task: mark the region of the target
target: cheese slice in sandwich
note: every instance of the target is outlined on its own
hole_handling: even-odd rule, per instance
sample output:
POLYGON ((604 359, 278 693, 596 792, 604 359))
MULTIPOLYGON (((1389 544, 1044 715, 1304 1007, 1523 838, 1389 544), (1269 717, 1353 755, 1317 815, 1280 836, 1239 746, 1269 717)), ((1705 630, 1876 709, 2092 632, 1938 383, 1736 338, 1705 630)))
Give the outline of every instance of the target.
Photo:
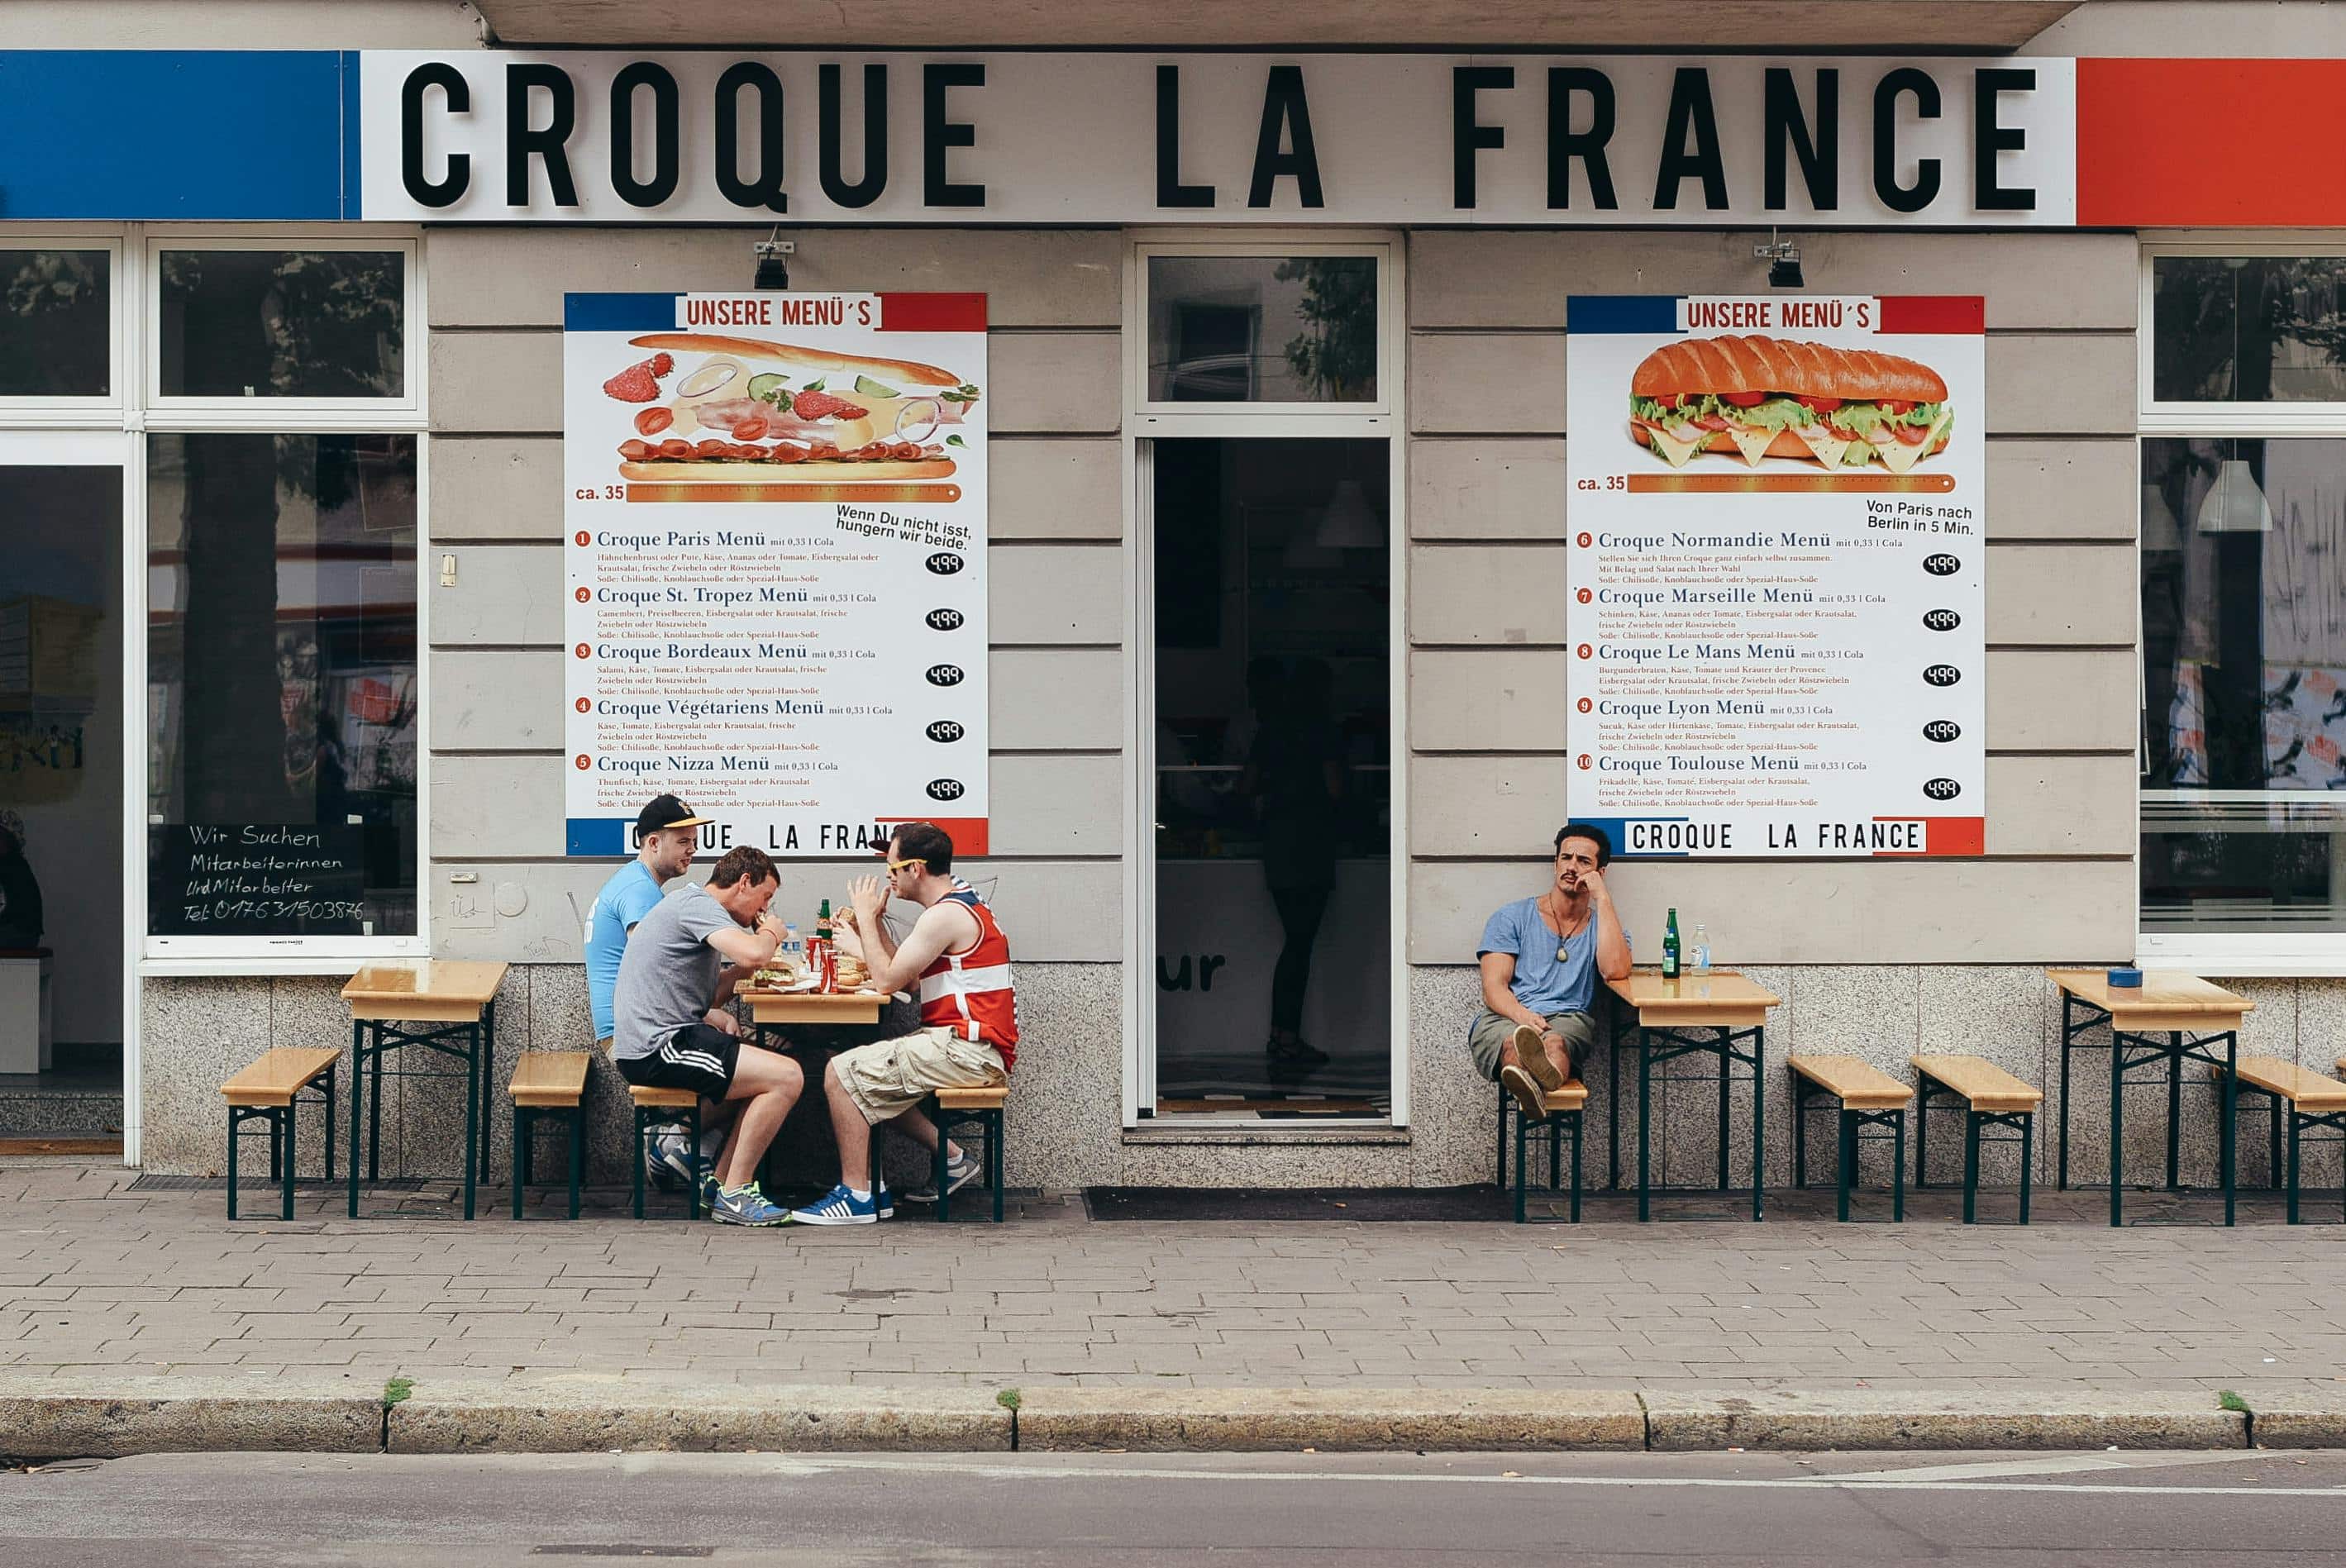
POLYGON ((1949 423, 1950 412, 1943 406, 1921 442, 1912 444, 1895 439, 1880 449, 1882 461, 1892 473, 1901 474, 1908 473, 1921 458, 1931 452, 1949 423))
POLYGON ((1730 424, 1726 433, 1742 453, 1749 466, 1756 468, 1776 438, 1776 431, 1765 429, 1749 429, 1730 424))
POLYGON ((1815 455, 1820 463, 1827 469, 1840 467, 1851 439, 1835 435, 1826 424, 1819 423, 1811 425, 1798 427, 1796 433, 1815 455))
POLYGON ((1658 453, 1675 468, 1682 468, 1708 439, 1708 433, 1689 427, 1694 439, 1683 440, 1665 430, 1649 426, 1641 426, 1653 450, 1658 453))

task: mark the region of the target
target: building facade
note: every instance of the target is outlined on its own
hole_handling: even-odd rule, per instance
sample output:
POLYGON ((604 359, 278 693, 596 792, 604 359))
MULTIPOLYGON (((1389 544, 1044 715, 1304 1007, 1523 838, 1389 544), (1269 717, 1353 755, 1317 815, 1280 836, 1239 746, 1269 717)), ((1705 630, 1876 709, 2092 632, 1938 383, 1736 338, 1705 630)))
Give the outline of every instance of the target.
MULTIPOLYGON (((2274 182, 2249 155, 2277 90, 2319 121, 2346 73, 2346 27, 2321 5, 2154 5, 1729 7, 1718 56, 1659 63, 1630 50, 1681 46, 1603 17, 1470 18, 1388 36, 1377 8, 1328 7, 1327 26, 1195 39, 1117 6, 1054 36, 852 37, 818 53, 590 7, 385 1, 340 5, 19 5, 0 29, 20 118, 103 87, 185 109, 218 89, 217 159, 148 158, 90 125, 0 155, 0 481, 15 480, 16 615, 67 650, 18 703, 16 799, 47 907, 58 1042, 122 1047, 126 1158, 159 1173, 218 1169, 220 1079, 262 1047, 347 1039, 341 981, 370 958, 504 959, 499 1054, 588 1041, 580 916, 617 860, 570 853, 566 298, 749 291, 758 239, 787 239, 790 292, 984 296, 986 853, 968 863, 1013 936, 1024 1033, 1009 1126, 1014 1185, 1454 1185, 1489 1171, 1494 1095, 1465 1057, 1485 916, 1538 891, 1586 739, 1567 624, 1574 477, 1566 301, 1578 296, 1770 297, 1769 246, 1790 239, 1807 297, 1975 296, 1984 302, 1984 841, 1960 855, 1622 859, 1610 877, 1641 961, 1655 957, 1666 911, 1780 996, 1768 1053, 1975 1051, 2058 1094, 2059 1013, 2044 966, 2142 962, 2218 977, 2258 1002, 2242 1046, 2326 1069, 2346 1042, 2346 831, 2337 740, 2346 738, 2346 190, 2274 182), (596 110, 632 62, 667 62, 696 124, 709 76, 762 60, 789 111, 787 212, 725 194, 693 158, 658 201, 655 85, 644 152, 617 178, 596 110), (182 918, 210 829, 325 828, 347 920, 182 918), (1805 131, 1839 72, 1841 207, 1799 148, 1779 200, 1761 191, 1771 66, 1795 81, 1805 131), (495 101, 515 62, 562 75, 581 124, 575 202, 512 145, 547 127, 495 101), (869 182, 872 65, 890 67, 893 172, 858 218, 846 170, 869 182), (1276 1050, 1278 954, 1304 932, 1299 1033, 1322 1062, 1276 1050), (1601 96, 1623 127, 1606 208, 1575 143, 1601 96), (2194 167, 2167 163, 2157 137, 2208 137, 2211 103, 2235 115, 2194 167), (1298 755, 1337 779, 1315 807, 1279 795, 1298 755), (1702 117, 1716 103, 1729 190, 1707 188, 1702 117), (1689 69, 1711 73, 1701 112, 1676 108, 1689 69), (1275 870, 1296 836, 1318 841, 1309 872, 1275 870), (1889 8, 1912 31, 1882 37, 1854 13, 1889 8), (2027 89, 1982 76, 2038 63, 2027 89)), ((802 921, 872 864, 863 854, 785 859, 783 902, 802 921)), ((1662 1106, 1674 1173, 1707 1168, 1710 1089, 1688 1084, 1662 1106)), ((448 1111, 397 1105, 401 1158, 431 1168, 448 1111)), ((597 1158, 621 1170, 624 1098, 602 1094, 597 1158)), ((2098 1146, 2098 1079, 2076 1108, 2086 1158, 2098 1146)))

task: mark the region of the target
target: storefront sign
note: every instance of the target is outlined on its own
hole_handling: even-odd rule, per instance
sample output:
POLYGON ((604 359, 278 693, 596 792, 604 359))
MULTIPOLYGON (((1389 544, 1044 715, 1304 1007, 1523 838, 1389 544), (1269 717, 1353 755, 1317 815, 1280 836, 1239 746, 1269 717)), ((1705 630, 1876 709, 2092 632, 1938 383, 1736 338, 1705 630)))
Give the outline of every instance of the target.
POLYGON ((1579 297, 1567 306, 1568 803, 1572 816, 1606 822, 1623 855, 1737 857, 1976 855, 1984 851, 1984 303, 1979 298, 1830 298, 1780 294, 1741 298, 1579 297))
POLYGON ((928 819, 948 828, 963 853, 986 852, 986 372, 984 297, 973 294, 569 294, 566 302, 567 852, 574 855, 626 854, 635 813, 651 796, 672 790, 716 822, 703 832, 709 851, 749 844, 778 856, 831 857, 868 850, 876 822, 928 819))
POLYGON ((747 55, 719 53, 364 53, 360 67, 360 215, 370 219, 456 221, 1167 222, 1708 224, 2061 226, 2076 220, 2076 62, 2066 58, 1925 59, 1072 53, 747 55))
POLYGON ((364 828, 355 825, 314 823, 180 825, 150 827, 149 921, 154 934, 212 936, 364 935, 364 828))

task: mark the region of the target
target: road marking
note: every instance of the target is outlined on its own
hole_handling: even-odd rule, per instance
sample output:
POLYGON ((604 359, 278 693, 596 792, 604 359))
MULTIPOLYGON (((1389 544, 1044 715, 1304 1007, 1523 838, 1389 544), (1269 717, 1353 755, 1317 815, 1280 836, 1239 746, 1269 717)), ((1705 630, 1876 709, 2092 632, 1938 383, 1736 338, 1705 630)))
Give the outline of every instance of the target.
POLYGON ((2270 1455, 2262 1451, 2242 1451, 2209 1453, 2181 1453, 2171 1456, 2142 1455, 2147 1463, 2133 1463, 2102 1455, 2075 1455, 1935 1466, 1894 1468, 1821 1475, 1803 1479, 1827 1481, 1871 1484, 1885 1481, 1933 1481, 1981 1480, 2004 1476, 2049 1475, 2107 1470, 2130 1470, 2198 1464, 2270 1461, 2270 1455))
MULTIPOLYGON (((787 1463, 811 1470, 914 1471, 1006 1480, 1194 1480, 1221 1482, 1408 1483, 1528 1487, 1666 1489, 1897 1491, 2131 1496, 2154 1499, 2189 1496, 2346 1498, 2346 1486, 2319 1487, 2222 1486, 2160 1486, 1985 1481, 1902 1481, 1889 1479, 1844 1481, 1831 1478, 1757 1478, 1466 1475, 1318 1471, 1266 1472, 1220 1470, 1163 1469, 1156 1467, 934 1463, 910 1456, 795 1456, 787 1463)), ((2276 1456, 2268 1452, 2253 1456, 2270 1462, 2276 1456)))

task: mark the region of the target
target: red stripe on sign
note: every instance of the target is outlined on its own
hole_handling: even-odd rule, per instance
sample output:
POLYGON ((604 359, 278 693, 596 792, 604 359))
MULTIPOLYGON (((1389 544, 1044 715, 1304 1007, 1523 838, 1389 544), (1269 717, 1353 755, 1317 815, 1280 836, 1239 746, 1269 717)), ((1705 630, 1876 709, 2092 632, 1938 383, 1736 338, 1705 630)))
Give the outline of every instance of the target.
POLYGON ((2085 228, 2205 225, 2321 227, 2346 224, 2346 164, 2334 152, 2346 138, 2346 59, 2079 59, 2077 65, 2077 223, 2085 228))
POLYGON ((1907 296, 1881 298, 1882 332, 1903 334, 1977 334, 1984 332, 1984 296, 1907 296))
MULTIPOLYGON (((1877 821, 1921 820, 1925 829, 1925 849, 1918 853, 1923 856, 1955 856, 1984 854, 1984 819, 1980 817, 1952 818, 1937 817, 1920 818, 1876 817, 1877 821)), ((1903 851, 1877 851, 1875 858, 1916 858, 1915 854, 1903 851)))
POLYGON ((988 819, 962 819, 941 817, 915 818, 877 817, 874 821, 883 826, 924 820, 944 830, 953 840, 956 859, 966 856, 984 856, 988 851, 988 819))
POLYGON ((983 331, 987 329, 986 294, 960 292, 882 292, 879 331, 983 331))

